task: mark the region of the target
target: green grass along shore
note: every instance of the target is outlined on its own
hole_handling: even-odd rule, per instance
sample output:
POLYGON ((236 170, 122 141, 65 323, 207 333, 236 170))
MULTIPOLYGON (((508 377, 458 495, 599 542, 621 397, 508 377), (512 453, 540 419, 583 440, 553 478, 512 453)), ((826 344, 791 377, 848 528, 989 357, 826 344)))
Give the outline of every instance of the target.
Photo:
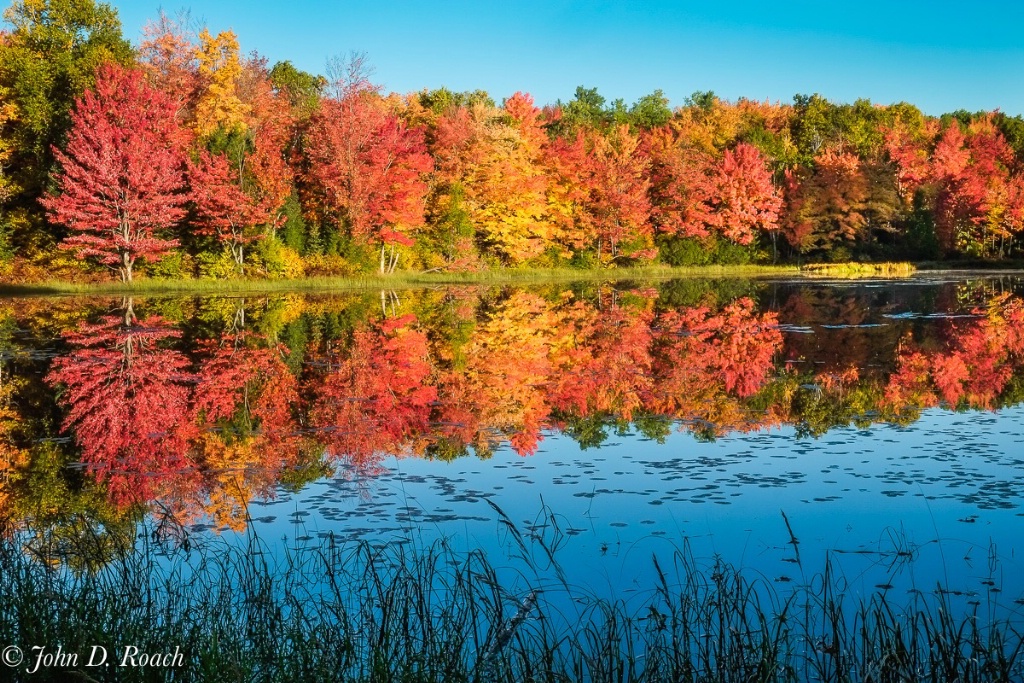
POLYGON ((441 272, 405 272, 388 275, 369 274, 345 277, 318 277, 294 279, 141 279, 131 282, 78 283, 59 281, 0 284, 0 295, 12 296, 73 294, 78 295, 171 294, 223 294, 258 292, 312 292, 387 289, 402 289, 432 286, 486 284, 526 284, 548 282, 586 281, 657 280, 680 278, 709 278, 786 276, 863 277, 904 277, 915 273, 915 267, 908 263, 850 263, 846 264, 696 266, 688 267, 656 266, 610 269, 497 269, 478 272, 445 273, 441 272))

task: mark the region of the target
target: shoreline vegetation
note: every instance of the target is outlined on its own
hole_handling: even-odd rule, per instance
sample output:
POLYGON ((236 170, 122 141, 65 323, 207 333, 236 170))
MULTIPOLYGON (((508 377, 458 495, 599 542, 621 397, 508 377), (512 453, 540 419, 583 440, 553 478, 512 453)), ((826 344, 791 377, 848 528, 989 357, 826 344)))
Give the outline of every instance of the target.
POLYGON ((405 271, 384 275, 371 273, 349 276, 269 279, 247 278, 141 278, 128 283, 116 281, 90 282, 51 280, 28 283, 0 283, 0 297, 76 295, 215 294, 289 292, 309 293, 339 291, 394 290, 441 286, 510 284, 521 285, 580 281, 654 281, 675 279, 748 278, 868 279, 873 278, 891 279, 908 278, 923 272, 941 272, 1024 273, 1024 261, 941 261, 917 263, 899 262, 866 262, 759 265, 755 264, 732 265, 680 266, 653 265, 618 268, 534 268, 500 269, 470 272, 405 271))
MULTIPOLYGON (((368 274, 344 277, 311 277, 291 279, 271 279, 239 278, 222 279, 200 278, 193 279, 141 278, 128 283, 115 281, 103 282, 44 281, 33 283, 0 283, 0 297, 61 295, 218 294, 276 292, 317 292, 371 290, 392 290, 439 286, 510 284, 526 285, 552 282, 591 281, 650 281, 693 278, 760 278, 769 277, 844 278, 903 278, 913 276, 919 269, 913 263, 842 263, 791 265, 752 265, 667 266, 654 265, 619 268, 594 268, 498 269, 474 272, 399 272, 388 275, 368 274)), ((929 271, 950 267, 949 263, 929 264, 929 271)))
MULTIPOLYGON (((333 536, 271 545, 251 534, 235 544, 217 536, 188 542, 143 531, 139 544, 98 571, 77 571, 52 565, 44 550, 5 536, 0 544, 0 642, 38 645, 67 653, 89 653, 97 644, 117 658, 127 643, 147 654, 181 650, 184 664, 174 669, 175 681, 233 680, 486 683, 501 681, 644 683, 706 681, 1017 681, 1024 673, 1019 608, 1001 603, 995 590, 974 607, 962 606, 955 592, 935 586, 900 596, 880 588, 857 594, 831 557, 813 569, 797 562, 802 579, 784 585, 717 559, 695 559, 686 545, 651 559, 652 583, 624 597, 605 598, 573 584, 558 563, 559 538, 519 531, 498 509, 499 522, 510 536, 509 558, 493 559, 478 551, 456 551, 447 543, 343 542, 333 536)), ((144 668, 85 667, 45 666, 28 679, 62 681, 76 674, 89 681, 141 681, 153 678, 144 668)), ((62 551, 96 552, 85 546, 62 551)))

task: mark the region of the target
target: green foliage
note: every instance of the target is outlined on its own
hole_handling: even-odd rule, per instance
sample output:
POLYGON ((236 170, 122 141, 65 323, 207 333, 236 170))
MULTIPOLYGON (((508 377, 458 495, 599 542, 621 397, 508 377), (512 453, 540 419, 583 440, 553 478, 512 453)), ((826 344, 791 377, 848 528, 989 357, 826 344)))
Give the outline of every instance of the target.
POLYGON ((218 280, 240 278, 241 274, 237 263, 228 249, 224 248, 218 251, 205 251, 200 253, 196 259, 201 277, 218 280))
MULTIPOLYGON (((94 70, 102 63, 112 61, 128 65, 134 57, 131 48, 121 35, 121 26, 116 12, 110 5, 89 0, 16 0, 3 16, 13 29, 5 41, 0 42, 0 87, 17 107, 17 115, 5 132, 11 139, 15 157, 11 166, 15 174, 14 183, 21 193, 12 200, 32 211, 39 211, 35 201, 43 191, 53 165, 52 146, 60 145, 70 124, 69 116, 74 100, 94 82, 94 70)), ((20 245, 46 237, 38 234, 18 236, 20 245)))
POLYGON ((254 254, 254 266, 259 269, 267 276, 271 278, 301 278, 304 274, 304 267, 300 255, 275 236, 269 236, 256 243, 254 254))
POLYGON ((934 217, 931 212, 924 207, 919 197, 915 207, 907 222, 905 233, 902 243, 902 249, 905 257, 923 260, 934 260, 941 257, 941 247, 936 233, 934 217))
POLYGON ((725 239, 712 236, 704 239, 660 235, 655 239, 659 250, 659 261, 674 266, 742 265, 768 261, 768 257, 756 244, 740 245, 725 239))
POLYGON ((710 91, 696 91, 686 98, 685 105, 689 107, 693 107, 701 109, 706 113, 711 111, 715 106, 718 100, 714 92, 710 91))
POLYGON ((8 275, 11 269, 14 252, 11 239, 12 235, 12 230, 8 223, 3 218, 3 214, 0 214, 0 277, 8 275))
POLYGON ((562 112, 562 117, 556 127, 556 133, 570 137, 580 130, 604 128, 613 119, 612 112, 605 108, 606 99, 598 93, 597 88, 587 88, 581 85, 577 87, 574 98, 567 103, 557 102, 562 112))
POLYGON ((308 117, 316 108, 327 85, 327 80, 324 76, 311 74, 297 69, 289 60, 276 62, 270 72, 270 80, 276 90, 286 95, 293 110, 302 117, 308 117))
POLYGON ((960 109, 953 112, 945 113, 940 116, 940 126, 944 129, 953 121, 957 122, 965 130, 976 117, 983 117, 985 112, 973 113, 963 109, 960 109))
POLYGON ((668 101, 662 90, 658 89, 651 93, 640 98, 630 109, 630 119, 634 126, 643 129, 657 128, 666 124, 672 119, 672 112, 668 105, 668 101))
POLYGON ((1021 115, 1009 116, 1001 112, 997 112, 993 117, 993 122, 1006 139, 1008 143, 1013 150, 1018 160, 1024 160, 1024 119, 1021 115))
POLYGON ((472 241, 475 231, 470 214, 465 204, 465 190, 461 184, 455 183, 449 186, 438 208, 438 212, 420 241, 428 250, 437 252, 446 264, 467 255, 461 252, 467 243, 472 241))
POLYGON ((796 150, 786 137, 780 134, 772 133, 765 128, 762 121, 746 129, 739 137, 739 141, 748 143, 754 146, 771 161, 773 166, 776 170, 794 165, 797 161, 796 150))
POLYGON ((444 87, 434 90, 425 90, 419 94, 420 105, 438 115, 440 115, 453 108, 481 106, 491 108, 495 107, 495 102, 486 91, 480 90, 460 92, 455 92, 444 87))
POLYGON ((222 126, 217 128, 204 138, 206 150, 214 154, 224 154, 232 164, 238 164, 248 156, 253 150, 253 145, 251 135, 248 131, 238 128, 226 129, 222 126))
POLYGON ((308 235, 308 227, 303 216, 302 210, 297 193, 293 191, 289 196, 282 209, 285 217, 284 223, 278 231, 279 236, 284 245, 300 254, 305 254, 308 235))
POLYGON ((148 263, 144 265, 144 272, 150 277, 173 279, 188 279, 194 276, 196 265, 194 259, 185 252, 176 250, 169 253, 154 263, 148 263))

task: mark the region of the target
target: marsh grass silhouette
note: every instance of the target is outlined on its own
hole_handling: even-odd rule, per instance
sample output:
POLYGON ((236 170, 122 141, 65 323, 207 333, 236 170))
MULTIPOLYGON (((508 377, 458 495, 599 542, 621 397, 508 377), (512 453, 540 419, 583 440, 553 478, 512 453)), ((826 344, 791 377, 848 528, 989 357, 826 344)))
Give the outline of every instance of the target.
MULTIPOLYGON (((700 681, 972 681, 1019 680, 1024 674, 1020 612, 994 603, 961 614, 941 585, 897 602, 886 590, 856 601, 846 593, 848 582, 830 553, 816 574, 802 557, 802 580, 780 587, 767 578, 717 559, 696 559, 684 539, 673 552, 651 557, 654 582, 627 596, 603 596, 571 582, 571 573, 558 562, 562 547, 557 515, 546 508, 529 530, 514 524, 500 508, 492 506, 510 552, 502 559, 454 549, 448 541, 400 543, 344 542, 332 533, 309 541, 270 542, 251 533, 235 542, 216 536, 188 539, 188 533, 143 533, 136 548, 116 556, 96 571, 74 571, 26 552, 28 531, 0 541, 0 644, 35 645, 87 653, 93 644, 115 650, 131 643, 145 652, 182 648, 186 664, 172 673, 113 668, 14 672, 15 680, 62 681, 77 673, 82 680, 458 682, 523 681, 677 682, 700 681)), ((798 539, 786 520, 791 544, 798 539)))

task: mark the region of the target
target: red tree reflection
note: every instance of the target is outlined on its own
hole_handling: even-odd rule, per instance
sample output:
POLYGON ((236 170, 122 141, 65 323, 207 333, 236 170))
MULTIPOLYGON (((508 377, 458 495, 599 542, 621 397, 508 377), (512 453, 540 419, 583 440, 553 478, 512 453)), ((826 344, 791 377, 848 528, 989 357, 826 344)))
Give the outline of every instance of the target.
POLYGON ((55 359, 47 381, 61 386, 60 401, 68 408, 62 430, 74 434, 82 462, 101 479, 107 480, 112 500, 123 502, 151 499, 157 481, 185 476, 193 464, 187 456, 191 425, 188 419, 190 389, 195 376, 190 372, 188 359, 180 352, 162 346, 161 342, 180 336, 167 321, 155 315, 138 322, 129 300, 122 316, 106 316, 96 324, 84 323, 64 336, 72 351, 68 355, 55 359))

